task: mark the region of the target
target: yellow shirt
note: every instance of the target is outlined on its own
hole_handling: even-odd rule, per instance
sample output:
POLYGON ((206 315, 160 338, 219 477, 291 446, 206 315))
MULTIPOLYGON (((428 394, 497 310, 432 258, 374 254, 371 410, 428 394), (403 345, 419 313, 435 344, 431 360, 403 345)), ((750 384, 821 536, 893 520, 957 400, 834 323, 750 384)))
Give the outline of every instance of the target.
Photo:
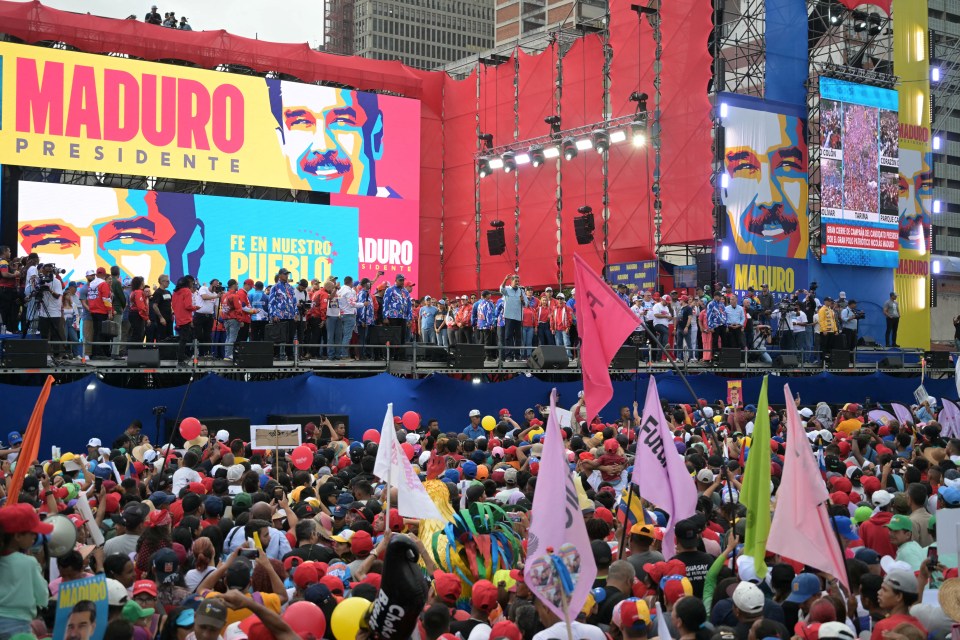
MULTIPOLYGON (((262 600, 262 604, 279 615, 281 612, 281 603, 278 595, 271 593, 257 592, 262 600)), ((226 626, 243 620, 252 615, 252 611, 246 608, 236 610, 228 608, 226 626)), ((206 594, 205 597, 219 597, 223 594, 211 591, 206 594)))
POLYGON ((826 333, 836 333, 838 330, 836 322, 836 317, 832 309, 825 306, 822 306, 818 312, 819 322, 821 334, 826 333))
POLYGON ((849 419, 840 422, 837 426, 836 431, 846 434, 851 434, 859 431, 863 424, 859 420, 853 419, 849 419))

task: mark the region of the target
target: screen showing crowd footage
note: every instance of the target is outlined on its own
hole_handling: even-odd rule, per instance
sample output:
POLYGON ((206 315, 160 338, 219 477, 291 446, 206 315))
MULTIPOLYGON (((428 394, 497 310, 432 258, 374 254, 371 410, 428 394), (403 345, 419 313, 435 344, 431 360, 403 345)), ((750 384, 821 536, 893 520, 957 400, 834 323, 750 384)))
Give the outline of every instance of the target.
POLYGON ((216 197, 189 194, 26 182, 20 182, 18 236, 20 253, 37 252, 42 263, 50 262, 65 270, 64 280, 81 280, 89 269, 119 267, 122 277, 142 276, 149 285, 157 282, 161 274, 169 275, 173 282, 187 273, 204 283, 213 278, 262 281, 269 286, 280 267, 290 270, 292 280, 358 275, 359 214, 356 208, 216 197))
MULTIPOLYGON (((805 123, 800 117, 756 108, 729 106, 723 120, 725 140, 724 162, 721 177, 721 197, 728 215, 730 233, 740 254, 804 259, 809 245, 808 226, 808 151, 805 134, 805 123)), ((758 107, 766 106, 757 101, 758 107)))
POLYGON ((821 197, 821 217, 823 225, 823 262, 853 266, 894 267, 898 262, 898 218, 900 191, 898 168, 900 154, 897 93, 890 90, 840 81, 823 77, 820 81, 821 197))
POLYGON ((19 165, 295 189, 342 195, 419 200, 420 134, 420 105, 418 100, 340 88, 0 42, 0 97, 0 162, 19 165))

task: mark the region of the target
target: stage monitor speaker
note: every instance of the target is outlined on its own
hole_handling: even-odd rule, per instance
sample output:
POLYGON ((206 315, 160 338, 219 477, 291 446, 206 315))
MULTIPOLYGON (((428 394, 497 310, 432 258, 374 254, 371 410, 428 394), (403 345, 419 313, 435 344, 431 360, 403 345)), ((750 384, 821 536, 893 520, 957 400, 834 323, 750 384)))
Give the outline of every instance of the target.
POLYGON ((492 256, 496 256, 504 254, 506 249, 504 227, 501 225, 487 231, 488 254, 492 256))
POLYGON ((416 358, 418 362, 433 363, 448 363, 450 358, 448 350, 443 346, 418 344, 416 348, 416 358))
POLYGON ((773 366, 776 368, 798 368, 800 365, 799 358, 794 354, 780 354, 774 358, 773 366))
POLYGON ((932 368, 942 369, 951 368, 950 361, 950 351, 928 351, 925 355, 928 362, 928 366, 932 368))
POLYGON ((615 369, 634 369, 638 368, 639 358, 639 350, 636 346, 630 345, 620 347, 611 364, 610 368, 615 369))
POLYGON ((401 328, 398 326, 383 326, 375 325, 370 328, 370 332, 368 344, 377 345, 385 345, 389 343, 394 346, 399 345, 401 340, 401 328))
POLYGON ((566 348, 561 346, 550 345, 548 346, 540 346, 534 349, 530 359, 530 367, 536 369, 561 369, 569 367, 569 358, 567 357, 566 348))
POLYGON ((350 426, 349 416, 344 414, 325 414, 318 413, 314 414, 268 414, 266 420, 266 424, 274 425, 291 424, 298 424, 302 427, 311 422, 318 427, 318 435, 324 432, 319 428, 325 416, 335 428, 338 423, 343 423, 347 429, 347 433, 353 438, 359 437, 358 434, 350 434, 349 430, 350 426))
POLYGON ((159 367, 161 362, 160 353, 159 349, 152 347, 131 347, 127 349, 127 365, 133 367, 159 367))
POLYGON ((851 355, 851 351, 847 349, 833 349, 830 353, 830 368, 847 368, 851 367, 852 360, 851 355))
POLYGON ((858 346, 869 348, 876 348, 878 345, 876 340, 871 336, 862 336, 858 342, 858 346))
POLYGON ((49 345, 47 340, 39 339, 13 339, 3 341, 2 348, 2 367, 7 368, 46 368, 49 345))
MULTIPOLYGON (((245 442, 250 441, 250 430, 251 422, 249 418, 236 416, 222 417, 206 417, 196 416, 201 423, 207 427, 209 438, 214 438, 218 430, 226 430, 230 435, 230 440, 241 439, 245 442)), ((175 447, 181 448, 185 441, 179 432, 179 423, 173 418, 165 418, 165 425, 166 431, 163 442, 172 441, 175 447)), ((149 427, 144 430, 149 433, 149 427)), ((229 441, 225 444, 229 445, 229 441)))
POLYGON ((485 357, 484 350, 484 345, 459 343, 453 347, 452 366, 458 369, 483 369, 485 357))
POLYGON ((881 360, 878 365, 880 369, 902 369, 904 366, 904 360, 902 356, 888 356, 881 360))
POLYGON ((262 342, 239 342, 235 344, 234 351, 234 361, 236 366, 246 368, 273 368, 274 343, 264 341, 262 342))
POLYGON ((719 363, 720 369, 743 368, 743 350, 736 348, 721 348, 719 363))

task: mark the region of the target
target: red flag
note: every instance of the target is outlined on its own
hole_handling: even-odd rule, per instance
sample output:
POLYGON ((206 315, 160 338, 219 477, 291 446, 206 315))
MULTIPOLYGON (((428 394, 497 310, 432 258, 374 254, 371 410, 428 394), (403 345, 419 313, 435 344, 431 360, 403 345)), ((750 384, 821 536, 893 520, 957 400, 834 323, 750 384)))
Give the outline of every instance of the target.
POLYGON ((828 493, 820 474, 819 466, 806 437, 789 385, 785 385, 787 416, 787 441, 780 488, 777 494, 777 502, 766 545, 767 550, 819 569, 834 576, 849 590, 844 557, 833 528, 827 508, 828 493))
POLYGON ((27 427, 19 454, 17 458, 17 463, 11 476, 8 492, 8 505, 17 503, 24 479, 38 455, 41 436, 43 412, 54 380, 53 376, 48 376, 38 398, 27 427))
POLYGON ((609 374, 609 366, 616 354, 627 338, 638 326, 638 319, 617 295, 587 264, 579 255, 574 255, 574 276, 577 293, 577 312, 578 332, 581 339, 580 358, 584 389, 584 397, 588 424, 612 398, 613 389, 609 374))
POLYGON ((852 11, 862 5, 874 5, 884 10, 887 14, 889 16, 891 12, 891 8, 892 0, 840 0, 841 3, 848 9, 852 11))

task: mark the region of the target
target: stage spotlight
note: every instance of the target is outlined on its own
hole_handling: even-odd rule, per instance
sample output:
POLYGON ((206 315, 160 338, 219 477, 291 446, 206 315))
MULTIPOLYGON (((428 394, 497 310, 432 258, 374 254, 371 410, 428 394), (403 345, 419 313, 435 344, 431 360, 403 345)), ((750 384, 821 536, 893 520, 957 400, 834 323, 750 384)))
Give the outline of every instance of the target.
POLYGON ((488 150, 493 148, 493 134, 489 133, 480 133, 477 138, 483 143, 483 147, 488 150))
POLYGON ((829 20, 832 25, 839 25, 843 21, 844 13, 844 8, 837 6, 831 6, 829 13, 829 20))
POLYGON ((597 150, 598 153, 604 153, 608 150, 610 143, 610 135, 605 131, 595 131, 592 136, 593 147, 597 150))
POLYGON ((515 155, 515 159, 516 165, 522 165, 529 164, 531 160, 531 156, 527 153, 520 153, 515 155))
POLYGON ((595 223, 592 209, 589 205, 585 205, 578 208, 578 216, 574 218, 574 228, 577 244, 584 245, 593 242, 594 238, 595 223))
POLYGON ((941 78, 941 71, 939 67, 931 67, 931 82, 939 82, 941 78))
POLYGON ((721 250, 720 257, 721 261, 727 262, 730 258, 730 249, 728 245, 722 245, 721 250))
POLYGON ((503 166, 504 172, 508 174, 517 169, 516 154, 512 151, 508 151, 503 154, 502 159, 503 166))
POLYGON ((940 275, 942 271, 941 261, 935 259, 932 263, 932 275, 940 275))
POLYGON ((482 380, 480 376, 473 376, 472 380, 472 384, 478 385, 482 383, 482 380))
POLYGON ((934 136, 932 140, 932 149, 936 151, 940 150, 941 148, 941 140, 940 136, 934 136))
POLYGON ((491 170, 495 170, 503 168, 504 165, 503 160, 499 157, 492 157, 489 161, 489 165, 491 170))
POLYGON ((719 117, 722 119, 727 117, 729 113, 729 106, 727 102, 722 102, 719 106, 719 117))
POLYGON ((868 20, 866 12, 857 11, 853 11, 853 16, 854 24, 853 24, 855 32, 862 32, 866 30, 868 25, 868 20))
POLYGON ((941 201, 938 199, 933 201, 932 206, 932 212, 935 214, 940 214, 942 206, 941 205, 941 201))
POLYGON ((544 158, 549 159, 554 159, 560 157, 560 151, 558 147, 554 145, 543 148, 544 158))
POLYGON ((621 128, 617 130, 613 131, 609 134, 609 140, 611 144, 614 144, 624 142, 627 138, 627 132, 621 128))
POLYGON ((593 143, 591 139, 587 138, 580 138, 575 141, 575 145, 578 151, 583 151, 591 149, 593 147, 593 143))
POLYGON ((868 34, 871 36, 875 36, 880 34, 882 26, 882 19, 880 15, 875 13, 871 13, 868 18, 869 24, 868 34))
POLYGON ((643 146, 646 142, 646 122, 636 121, 631 124, 632 144, 637 147, 643 146))
POLYGON ((721 176, 721 187, 725 189, 729 188, 729 185, 730 177, 728 173, 724 172, 721 176))
POLYGON ((551 129, 551 135, 555 136, 559 135, 560 131, 561 119, 559 116, 553 115, 544 118, 544 122, 550 125, 551 129))
MULTIPOLYGON (((544 163, 546 157, 544 148, 539 146, 535 146, 530 149, 529 154, 530 162, 534 167, 538 167, 544 163)), ((550 148, 555 149, 555 146, 550 148)))
POLYGON ((480 158, 477 163, 478 165, 478 172, 480 177, 483 178, 487 177, 491 172, 489 161, 485 158, 480 158))
POLYGON ((576 141, 572 138, 565 138, 562 143, 562 149, 564 160, 570 161, 578 155, 578 151, 576 141))

